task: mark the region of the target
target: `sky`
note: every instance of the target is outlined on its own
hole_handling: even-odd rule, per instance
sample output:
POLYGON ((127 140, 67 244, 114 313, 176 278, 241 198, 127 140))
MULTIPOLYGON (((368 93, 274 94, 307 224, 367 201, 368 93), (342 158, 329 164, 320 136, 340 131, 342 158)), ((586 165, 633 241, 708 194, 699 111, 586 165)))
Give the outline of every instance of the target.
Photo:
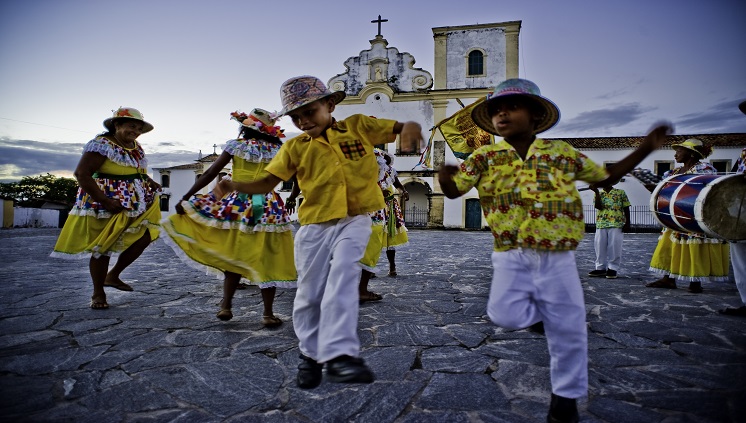
MULTIPOLYGON (((136 107, 156 129, 139 137, 152 168, 191 163, 199 153, 210 154, 237 134, 238 124, 228 118, 233 110, 249 111, 256 107, 272 111, 281 110, 279 87, 288 78, 309 73, 324 81, 345 72, 344 61, 370 48, 370 40, 376 36, 378 14, 385 20, 381 31, 389 46, 414 55, 417 66, 433 74, 433 27, 521 21, 519 44, 519 76, 534 81, 561 109, 562 119, 544 137, 642 136, 659 119, 671 120, 677 134, 746 133, 746 118, 736 107, 746 96, 746 2, 739 0, 471 0, 467 2, 436 0, 378 0, 374 2, 339 0, 263 2, 250 0, 0 0, 0 183, 47 173, 71 177, 85 143, 103 130, 102 121, 120 106, 136 107)), ((289 135, 297 131, 286 117, 279 121, 289 135)))

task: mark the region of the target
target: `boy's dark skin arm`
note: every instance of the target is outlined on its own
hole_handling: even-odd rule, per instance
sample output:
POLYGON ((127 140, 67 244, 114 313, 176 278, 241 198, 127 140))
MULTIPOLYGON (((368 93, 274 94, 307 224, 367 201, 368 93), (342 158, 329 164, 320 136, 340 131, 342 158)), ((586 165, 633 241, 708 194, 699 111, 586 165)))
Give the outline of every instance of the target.
POLYGON ((663 145, 666 140, 666 136, 673 131, 673 126, 669 123, 658 123, 644 139, 640 146, 622 160, 607 168, 609 176, 602 181, 592 184, 591 187, 599 188, 612 185, 631 171, 646 157, 653 151, 663 145))
POLYGON ((459 198, 462 194, 458 189, 455 183, 452 178, 458 171, 460 167, 452 165, 443 165, 438 172, 438 176, 441 189, 446 197, 450 199, 459 198))
POLYGON ((625 218, 625 222, 623 228, 622 227, 623 232, 630 232, 631 219, 630 216, 630 207, 626 205, 623 209, 625 218))
POLYGON ((250 182, 241 182, 237 183, 229 180, 224 179, 213 189, 213 193, 217 198, 221 198, 230 192, 237 191, 251 195, 256 194, 264 194, 268 193, 283 180, 276 176, 268 173, 268 176, 258 180, 250 182))
POLYGON ((602 200, 601 195, 598 189, 599 188, 594 187, 589 188, 594 192, 595 196, 594 197, 594 207, 599 210, 603 210, 604 209, 602 200))

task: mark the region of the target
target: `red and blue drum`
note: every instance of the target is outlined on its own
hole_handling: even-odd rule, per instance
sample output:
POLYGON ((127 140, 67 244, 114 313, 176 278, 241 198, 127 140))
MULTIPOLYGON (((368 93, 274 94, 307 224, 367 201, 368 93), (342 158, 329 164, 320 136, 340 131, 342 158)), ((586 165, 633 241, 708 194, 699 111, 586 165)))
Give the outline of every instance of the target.
POLYGON ((661 224, 676 231, 697 233, 712 237, 733 241, 746 239, 746 179, 743 174, 682 174, 666 178, 657 185, 651 196, 650 207, 661 224))

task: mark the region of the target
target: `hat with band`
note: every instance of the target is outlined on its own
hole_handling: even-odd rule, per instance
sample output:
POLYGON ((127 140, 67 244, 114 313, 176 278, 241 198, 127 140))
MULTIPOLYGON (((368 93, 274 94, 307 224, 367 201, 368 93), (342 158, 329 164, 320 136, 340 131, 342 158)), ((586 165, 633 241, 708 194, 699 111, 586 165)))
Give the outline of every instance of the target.
POLYGON ((322 98, 331 97, 336 105, 346 98, 345 92, 341 91, 330 91, 321 80, 312 76, 305 75, 292 78, 284 82, 281 87, 281 99, 283 107, 280 113, 280 117, 290 112, 322 98))
POLYGON ((683 148, 694 152, 702 158, 709 156, 710 152, 708 152, 709 149, 705 146, 703 142, 697 139, 691 138, 679 143, 670 145, 673 148, 683 148))
POLYGON ((103 125, 110 131, 115 131, 114 124, 115 120, 122 119, 131 119, 139 121, 143 124, 142 133, 146 133, 154 129, 153 125, 145 121, 141 112, 136 109, 128 107, 121 107, 113 112, 113 116, 104 120, 103 125))
POLYGON ((494 127, 489 111, 489 104, 497 100, 513 96, 518 96, 532 99, 542 108, 544 112, 536 126, 535 133, 540 133, 549 129, 559 121, 560 117, 560 113, 558 107, 550 100, 542 96, 540 91, 537 85, 531 81, 523 79, 516 78, 506 80, 495 87, 493 93, 490 94, 485 101, 473 108, 471 116, 474 122, 482 129, 494 135, 498 135, 494 127))

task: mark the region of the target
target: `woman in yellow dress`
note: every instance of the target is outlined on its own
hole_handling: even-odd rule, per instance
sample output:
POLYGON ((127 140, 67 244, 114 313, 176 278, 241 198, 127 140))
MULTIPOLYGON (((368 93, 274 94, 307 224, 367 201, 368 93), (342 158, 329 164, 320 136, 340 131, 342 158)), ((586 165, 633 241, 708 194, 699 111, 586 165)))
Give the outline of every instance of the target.
POLYGON ((255 109, 249 114, 235 112, 230 115, 241 124, 239 138, 228 141, 221 155, 195 182, 175 208, 177 213, 162 221, 163 230, 168 236, 163 238, 187 264, 216 274, 223 278, 223 297, 217 317, 225 321, 232 319, 232 300, 242 278, 260 287, 264 308, 262 323, 267 327, 277 327, 283 322, 273 314, 273 304, 277 288, 296 288, 297 275, 295 270, 291 221, 280 196, 274 191, 267 194, 249 196, 234 191, 218 199, 211 192, 205 195, 194 195, 214 180, 232 160, 232 180, 236 182, 250 182, 266 176, 264 169, 282 146, 280 138, 285 136, 279 126, 275 126, 276 117, 263 109, 255 109))
MULTIPOLYGON (((729 280, 729 246, 726 241, 694 233, 679 232, 669 228, 664 228, 652 257, 649 270, 662 276, 659 280, 646 284, 646 287, 670 289, 677 289, 676 280, 689 282, 688 292, 699 293, 703 291, 701 282, 724 281, 729 280)), ((712 153, 712 148, 696 139, 688 139, 681 143, 672 145, 675 151, 675 161, 683 165, 665 173, 664 178, 675 175, 688 174, 712 174, 717 172, 711 164, 701 161, 712 153)), ((646 185, 651 192, 656 185, 646 185)))
POLYGON ((92 309, 108 309, 104 285, 125 291, 133 291, 132 287, 120 279, 121 272, 138 258, 147 246, 159 236, 158 225, 161 218, 158 192, 161 186, 147 175, 147 162, 143 149, 136 139, 142 134, 152 130, 154 126, 144 120, 142 115, 137 109, 122 107, 102 123, 107 130, 86 144, 74 174, 79 184, 76 201, 67 219, 52 253, 52 257, 77 259, 90 257, 89 267, 93 285, 93 293, 90 305, 92 309), (120 254, 112 270, 108 269, 110 258, 114 254, 120 254))
POLYGON ((400 190, 402 201, 409 201, 409 196, 408 192, 399 180, 397 172, 393 166, 394 160, 393 156, 389 152, 384 152, 384 156, 386 163, 386 182, 378 182, 384 190, 384 195, 386 203, 385 215, 386 225, 384 232, 383 248, 386 248, 386 254, 389 265, 389 276, 393 277, 397 277, 396 265, 395 260, 396 246, 406 245, 408 242, 408 236, 403 213, 400 204, 395 195, 396 189, 400 190))

